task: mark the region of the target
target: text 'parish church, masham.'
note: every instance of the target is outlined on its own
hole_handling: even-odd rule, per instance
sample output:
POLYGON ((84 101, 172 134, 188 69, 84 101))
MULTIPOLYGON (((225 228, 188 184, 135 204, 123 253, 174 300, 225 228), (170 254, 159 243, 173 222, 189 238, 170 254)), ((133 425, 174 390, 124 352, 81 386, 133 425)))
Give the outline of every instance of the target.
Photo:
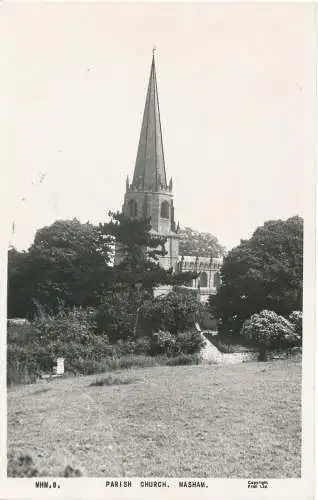
POLYGON ((160 258, 160 265, 166 269, 171 268, 175 271, 191 271, 198 272, 199 276, 192 282, 192 288, 200 290, 201 300, 205 302, 210 294, 215 294, 219 279, 219 273, 222 262, 221 258, 179 255, 179 222, 176 226, 173 196, 173 185, 172 178, 167 182, 161 126, 154 54, 153 53, 149 81, 134 172, 131 184, 128 177, 126 181, 126 190, 122 209, 124 214, 132 217, 145 216, 151 218, 152 232, 166 238, 166 255, 160 258))

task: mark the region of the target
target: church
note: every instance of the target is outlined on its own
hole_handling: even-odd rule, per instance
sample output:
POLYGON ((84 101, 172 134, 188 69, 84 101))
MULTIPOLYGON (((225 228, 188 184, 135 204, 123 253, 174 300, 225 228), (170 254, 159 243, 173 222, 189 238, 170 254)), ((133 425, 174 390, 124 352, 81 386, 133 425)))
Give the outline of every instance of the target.
MULTIPOLYGON (((154 50, 153 52, 149 80, 134 171, 132 181, 127 176, 126 183, 126 189, 122 210, 124 214, 133 217, 144 216, 151 217, 152 233, 166 237, 166 255, 160 258, 160 265, 167 270, 171 268, 175 271, 192 271, 198 273, 198 277, 193 280, 191 288, 199 291, 202 302, 206 301, 209 295, 216 293, 220 278, 221 258, 179 255, 179 243, 180 239, 179 226, 175 220, 175 214, 172 177, 168 182, 166 170, 158 96, 154 50)), ((164 293, 168 291, 161 287, 159 292, 164 293)))

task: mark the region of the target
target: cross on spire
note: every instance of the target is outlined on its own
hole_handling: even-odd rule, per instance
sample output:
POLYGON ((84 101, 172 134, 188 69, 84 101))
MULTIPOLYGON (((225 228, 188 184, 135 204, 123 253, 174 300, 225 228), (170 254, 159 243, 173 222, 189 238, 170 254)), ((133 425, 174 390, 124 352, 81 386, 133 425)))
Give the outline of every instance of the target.
POLYGON ((153 58, 156 50, 156 47, 154 44, 152 51, 153 56, 153 58))

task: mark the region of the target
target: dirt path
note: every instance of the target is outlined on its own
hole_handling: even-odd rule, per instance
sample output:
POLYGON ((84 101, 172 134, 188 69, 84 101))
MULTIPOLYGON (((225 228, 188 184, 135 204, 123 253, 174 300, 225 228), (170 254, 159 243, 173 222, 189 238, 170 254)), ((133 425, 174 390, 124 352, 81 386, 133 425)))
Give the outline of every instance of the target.
POLYGON ((202 350, 201 353, 203 361, 210 363, 220 364, 224 365, 241 363, 243 362, 257 360, 257 353, 223 353, 208 339, 207 339, 202 331, 200 331, 202 337, 205 341, 205 346, 202 350))

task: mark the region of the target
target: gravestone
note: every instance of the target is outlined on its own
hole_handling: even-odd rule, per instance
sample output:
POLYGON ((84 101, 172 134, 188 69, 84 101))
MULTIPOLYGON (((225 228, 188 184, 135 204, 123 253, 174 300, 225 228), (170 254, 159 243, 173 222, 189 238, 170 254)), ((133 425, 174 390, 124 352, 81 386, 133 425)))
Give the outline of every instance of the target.
POLYGON ((57 358, 56 361, 56 366, 54 368, 54 373, 57 375, 63 375, 64 373, 64 358, 57 358))

